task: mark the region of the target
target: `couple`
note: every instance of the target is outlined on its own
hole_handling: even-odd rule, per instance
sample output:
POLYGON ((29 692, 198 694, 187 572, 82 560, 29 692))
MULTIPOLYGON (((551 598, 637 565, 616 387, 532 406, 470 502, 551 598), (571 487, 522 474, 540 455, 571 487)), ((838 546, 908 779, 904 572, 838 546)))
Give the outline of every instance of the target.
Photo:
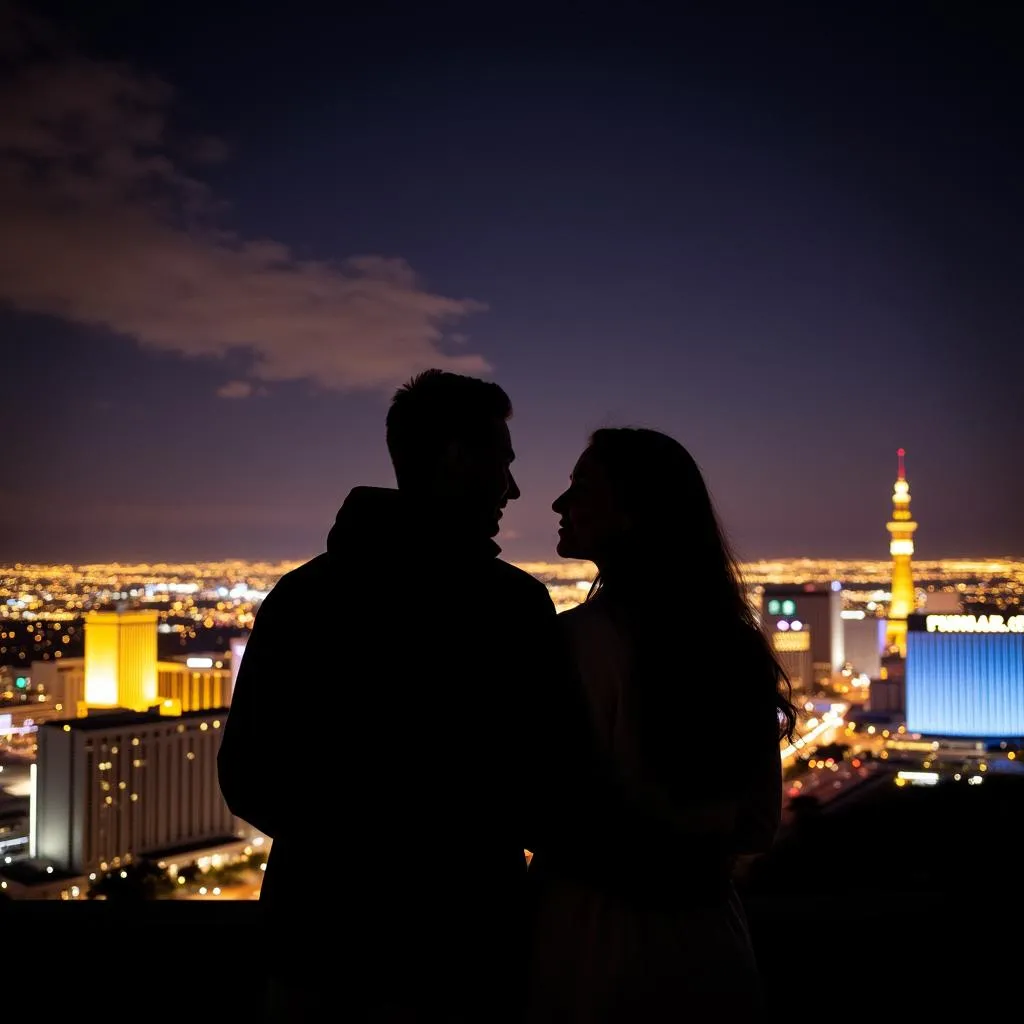
POLYGON ((781 805, 780 737, 791 733, 795 719, 787 684, 745 600, 698 468, 681 444, 653 430, 597 430, 552 509, 559 515, 558 555, 594 561, 600 573, 584 604, 558 617, 544 585, 496 556, 501 509, 520 494, 511 470, 510 398, 494 383, 431 369, 396 391, 387 416, 386 437, 398 489, 355 487, 340 508, 324 553, 281 578, 259 610, 238 676, 218 761, 222 792, 233 813, 274 839, 260 899, 265 931, 251 939, 265 957, 271 1019, 412 1022, 647 1022, 682 1019, 756 1020, 762 996, 744 918, 730 879, 735 858, 771 845, 781 805))

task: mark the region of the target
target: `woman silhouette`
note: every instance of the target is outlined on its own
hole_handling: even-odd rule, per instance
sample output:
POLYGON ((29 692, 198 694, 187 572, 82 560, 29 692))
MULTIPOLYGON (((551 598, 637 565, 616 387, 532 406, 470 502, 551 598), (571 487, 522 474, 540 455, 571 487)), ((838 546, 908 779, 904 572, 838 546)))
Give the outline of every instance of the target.
POLYGON ((561 829, 535 852, 531 868, 537 911, 529 1008, 531 1022, 640 1022, 757 1019, 762 1010, 761 989, 745 918, 731 878, 737 856, 765 851, 773 842, 781 811, 780 739, 792 736, 796 718, 787 681, 747 600, 699 467, 681 444, 661 432, 635 428, 598 429, 574 468, 569 488, 552 504, 560 519, 558 555, 593 561, 599 572, 584 604, 559 616, 581 694, 593 766, 576 800, 564 809, 561 829))

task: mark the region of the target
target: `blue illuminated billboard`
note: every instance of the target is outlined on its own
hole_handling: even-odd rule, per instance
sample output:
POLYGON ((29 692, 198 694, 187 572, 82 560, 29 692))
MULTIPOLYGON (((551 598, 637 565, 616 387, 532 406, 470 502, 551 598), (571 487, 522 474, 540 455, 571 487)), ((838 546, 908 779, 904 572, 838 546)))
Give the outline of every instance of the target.
POLYGON ((912 732, 942 736, 981 737, 1024 737, 1024 615, 932 615, 909 617, 905 668, 907 728, 912 732))

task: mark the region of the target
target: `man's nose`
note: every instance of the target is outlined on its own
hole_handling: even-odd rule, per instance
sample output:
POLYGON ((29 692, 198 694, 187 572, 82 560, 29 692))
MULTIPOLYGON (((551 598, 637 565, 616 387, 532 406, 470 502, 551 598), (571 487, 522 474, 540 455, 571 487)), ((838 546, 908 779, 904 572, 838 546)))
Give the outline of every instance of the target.
POLYGON ((507 501, 513 501, 518 499, 522 495, 513 475, 510 470, 508 473, 506 494, 505 497, 507 501))
POLYGON ((551 506, 553 512, 560 515, 562 511, 562 504, 565 497, 565 492, 562 492, 553 502, 551 506))

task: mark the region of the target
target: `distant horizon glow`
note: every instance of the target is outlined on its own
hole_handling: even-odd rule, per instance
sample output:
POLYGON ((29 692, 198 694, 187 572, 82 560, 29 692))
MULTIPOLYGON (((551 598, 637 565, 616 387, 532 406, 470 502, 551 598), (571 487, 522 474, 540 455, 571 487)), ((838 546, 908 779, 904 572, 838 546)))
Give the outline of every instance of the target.
MULTIPOLYGON (((200 558, 148 559, 121 558, 105 559, 95 558, 78 561, 0 561, 0 570, 31 569, 70 569, 81 570, 110 568, 133 569, 152 569, 172 567, 219 566, 237 565, 298 566, 318 556, 323 551, 315 551, 302 557, 262 557, 224 556, 200 558)), ((791 566, 802 563, 812 566, 833 566, 892 565, 892 558, 886 554, 860 557, 798 554, 791 556, 769 556, 738 560, 738 566, 791 566)), ((913 559, 912 567, 944 565, 951 568, 960 567, 972 571, 995 571, 1006 566, 1024 560, 1024 554, 1008 553, 959 554, 913 559)), ((555 558, 508 558, 502 553, 500 558, 522 568, 594 567, 594 563, 584 560, 555 558)), ((234 587, 230 596, 257 599, 266 596, 264 592, 249 589, 239 584, 234 587)), ((157 585, 154 589, 194 594, 199 585, 191 583, 176 585, 157 585)), ((842 581, 832 580, 829 585, 839 583, 831 589, 842 589, 842 581)), ((8 599, 7 606, 21 605, 17 599, 8 599)))

